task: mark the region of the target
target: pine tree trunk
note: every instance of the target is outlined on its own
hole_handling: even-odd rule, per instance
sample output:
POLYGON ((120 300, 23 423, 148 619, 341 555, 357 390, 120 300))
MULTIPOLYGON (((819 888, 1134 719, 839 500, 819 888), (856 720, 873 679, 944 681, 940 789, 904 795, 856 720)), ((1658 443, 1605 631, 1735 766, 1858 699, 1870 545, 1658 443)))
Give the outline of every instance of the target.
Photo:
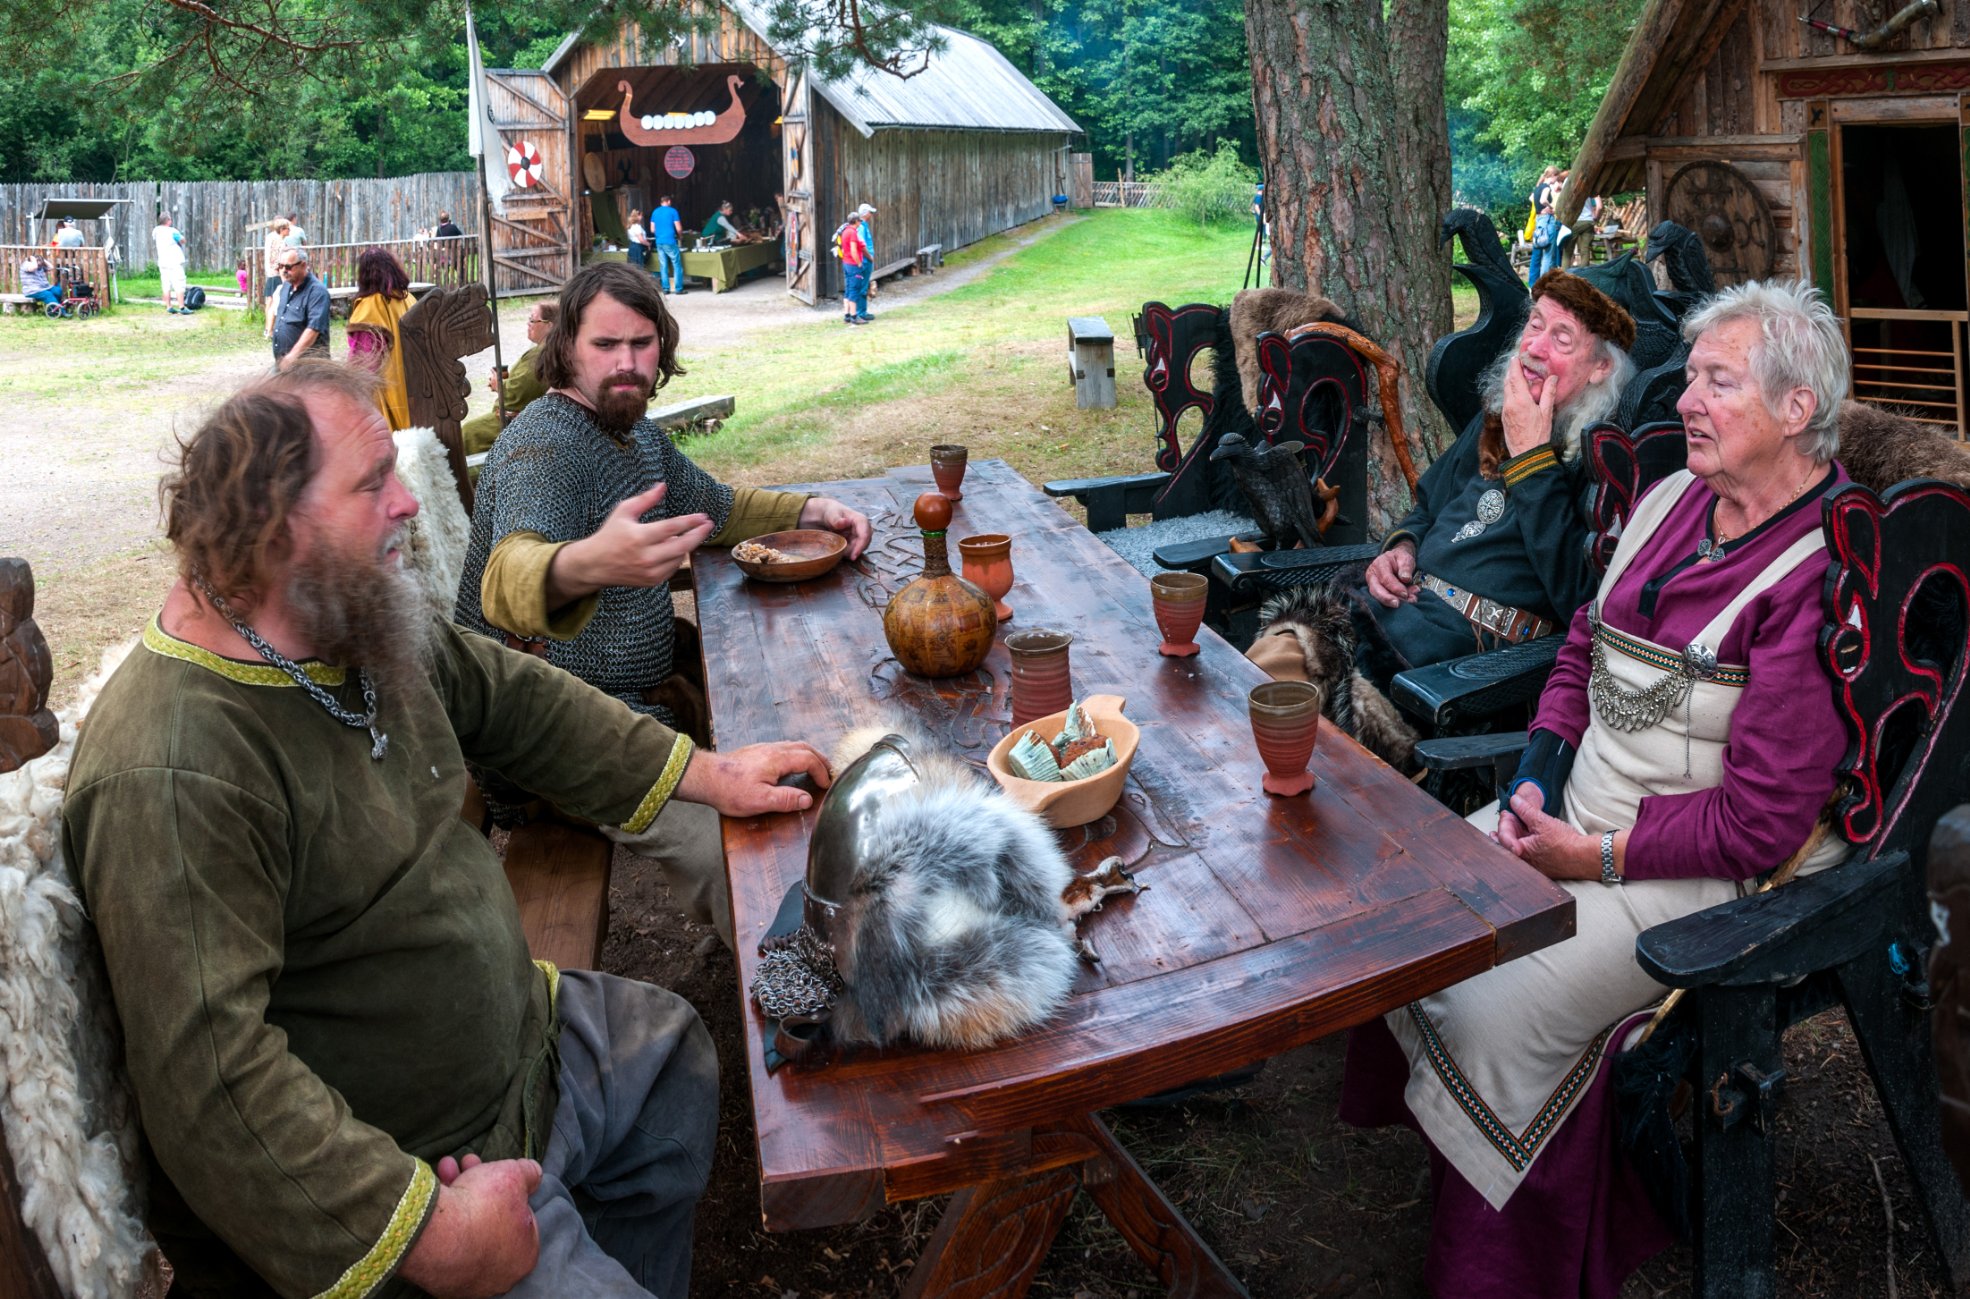
MULTIPOLYGON (((1273 284, 1330 296, 1403 364, 1402 412, 1418 472, 1450 440, 1422 382, 1430 347, 1451 325, 1449 256, 1437 247, 1438 224, 1450 205, 1448 132, 1442 95, 1448 0, 1395 0, 1385 22, 1383 3, 1343 4, 1320 0, 1252 0, 1245 6, 1258 141, 1272 226, 1273 284)), ((1408 509, 1411 497, 1388 438, 1378 425, 1369 446, 1370 531, 1378 536, 1408 509)))

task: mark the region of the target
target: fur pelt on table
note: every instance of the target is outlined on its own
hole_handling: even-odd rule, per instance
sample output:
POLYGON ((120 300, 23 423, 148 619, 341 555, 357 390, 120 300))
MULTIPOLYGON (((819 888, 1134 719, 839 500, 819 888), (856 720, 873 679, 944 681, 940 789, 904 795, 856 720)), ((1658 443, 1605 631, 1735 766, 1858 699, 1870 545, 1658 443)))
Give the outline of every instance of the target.
POLYGON ((160 1292, 144 1261, 153 1247, 142 1225, 142 1181, 136 1108, 122 1077, 120 1037, 93 929, 85 916, 77 883, 61 851, 60 807, 79 726, 108 676, 135 645, 133 641, 106 654, 100 670, 83 685, 74 704, 58 713, 61 737, 53 750, 0 778, 0 1121, 20 1186, 23 1218, 39 1240, 59 1283, 70 1297, 125 1296, 160 1292))
POLYGON ((1247 412, 1257 411, 1259 373, 1255 343, 1259 333, 1267 331, 1284 332, 1300 325, 1320 321, 1348 323, 1339 306, 1323 296, 1276 288, 1259 288, 1242 291, 1234 296, 1229 314, 1244 407, 1247 412))
POLYGON ((395 432, 398 477, 420 504, 419 512, 406 525, 403 552, 405 563, 416 573, 438 618, 451 620, 470 536, 471 522, 460 500, 444 446, 431 428, 414 428, 395 432))
POLYGON ((1879 494, 1892 485, 1911 478, 1935 478, 1970 489, 1970 452, 1946 427, 1917 421, 1877 407, 1850 400, 1843 402, 1839 414, 1839 446, 1837 457, 1852 479, 1879 494))
MULTIPOLYGON (((1259 612, 1260 637, 1288 634, 1295 639, 1303 657, 1308 681, 1322 689, 1322 714, 1393 768, 1406 773, 1414 769, 1414 748, 1419 736, 1385 694, 1356 668, 1356 654, 1362 632, 1381 635, 1369 616, 1366 626, 1358 626, 1352 607, 1357 599, 1350 582, 1336 582, 1282 591, 1266 600, 1259 612)), ((1385 643, 1371 648, 1394 653, 1385 643)))

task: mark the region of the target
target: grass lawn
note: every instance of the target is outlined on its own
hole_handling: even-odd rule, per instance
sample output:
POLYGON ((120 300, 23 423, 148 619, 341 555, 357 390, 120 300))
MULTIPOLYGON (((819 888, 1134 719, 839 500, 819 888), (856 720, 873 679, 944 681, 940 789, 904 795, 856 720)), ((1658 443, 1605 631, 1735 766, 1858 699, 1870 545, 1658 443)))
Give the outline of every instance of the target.
MULTIPOLYGON (((141 274, 118 274, 118 288, 126 302, 133 297, 161 298, 162 294, 161 279, 154 268, 141 274)), ((231 272, 194 272, 187 273, 187 283, 233 293, 237 292, 237 281, 231 272)))

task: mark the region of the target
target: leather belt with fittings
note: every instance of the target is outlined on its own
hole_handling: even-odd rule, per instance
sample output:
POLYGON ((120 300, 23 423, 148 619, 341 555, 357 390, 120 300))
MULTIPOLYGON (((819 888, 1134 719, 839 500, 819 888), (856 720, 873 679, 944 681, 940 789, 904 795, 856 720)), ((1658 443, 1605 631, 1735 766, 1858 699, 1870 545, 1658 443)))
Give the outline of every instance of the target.
POLYGON ((1479 630, 1493 635, 1508 643, 1515 644, 1547 634, 1555 629, 1552 622, 1527 611, 1502 604, 1424 573, 1419 579, 1422 586, 1442 599, 1479 630))

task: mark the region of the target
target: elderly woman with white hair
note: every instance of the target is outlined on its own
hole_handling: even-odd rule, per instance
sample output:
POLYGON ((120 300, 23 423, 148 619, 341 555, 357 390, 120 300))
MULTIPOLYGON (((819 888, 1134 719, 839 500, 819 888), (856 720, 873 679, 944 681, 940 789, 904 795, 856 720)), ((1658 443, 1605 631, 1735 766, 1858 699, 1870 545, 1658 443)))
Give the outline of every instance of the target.
MULTIPOLYGON (((1396 1011, 1352 1040, 1342 1115, 1357 1124, 1409 1123, 1427 1138, 1437 1187, 1427 1281, 1437 1295, 1615 1296, 1625 1276, 1669 1239, 1611 1138, 1612 1102, 1603 1053, 1621 1047, 1664 991, 1635 962, 1635 939, 1647 928, 1728 900, 1807 845, 1847 742, 1817 652, 1825 558, 1819 501, 1846 478, 1836 462, 1838 408, 1848 389, 1849 358, 1838 323, 1816 291, 1797 283, 1739 285, 1708 300, 1684 324, 1692 345, 1682 401, 1689 467, 1657 485, 1636 507, 1595 597, 1576 616, 1533 723, 1530 744, 1501 811, 1495 805, 1471 818, 1506 848, 1565 887, 1576 901, 1576 936, 1396 1011)), ((1839 858, 1844 842, 1827 835, 1799 868, 1816 870, 1839 858)))

